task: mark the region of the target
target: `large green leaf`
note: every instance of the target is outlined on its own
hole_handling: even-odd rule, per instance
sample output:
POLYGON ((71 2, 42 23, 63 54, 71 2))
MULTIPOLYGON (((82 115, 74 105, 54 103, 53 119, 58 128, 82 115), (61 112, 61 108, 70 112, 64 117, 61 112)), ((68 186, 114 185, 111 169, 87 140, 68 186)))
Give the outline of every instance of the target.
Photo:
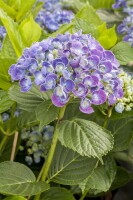
POLYGON ((8 16, 7 15, 1 8, 0 11, 0 18, 5 27, 11 42, 18 57, 21 56, 22 52, 22 51, 24 48, 24 44, 23 44, 22 40, 18 27, 19 27, 17 23, 15 22, 8 16))
POLYGON ((11 58, 7 57, 9 58, 1 58, 0 56, 0 88, 4 90, 8 90, 11 86, 12 84, 10 78, 10 76, 8 74, 8 70, 10 66, 14 63, 15 63, 15 60, 11 58))
POLYGON ((61 122, 60 126, 58 128, 58 136, 61 143, 65 146, 77 152, 81 155, 90 157, 91 156, 101 159, 102 156, 107 154, 113 147, 113 137, 109 131, 105 129, 93 122, 81 119, 75 119, 71 121, 66 120, 61 122))
POLYGON ((4 200, 27 200, 23 197, 19 196, 11 196, 4 198, 4 200))
POLYGON ((112 8, 112 4, 116 1, 114 0, 88 0, 91 5, 95 8, 97 9, 101 8, 105 8, 108 9, 112 8))
POLYGON ((124 118, 126 119, 115 120, 111 120, 109 123, 108 129, 111 131, 114 137, 114 144, 113 151, 122 151, 128 149, 129 146, 133 138, 133 119, 124 118))
POLYGON ((15 17, 17 13, 16 11, 5 3, 4 2, 3 0, 0 0, 0 8, 2 8, 10 17, 15 18, 15 17))
POLYGON ((121 167, 117 167, 117 171, 116 176, 112 184, 110 189, 111 191, 121 187, 126 184, 131 180, 130 174, 123 168, 121 167))
POLYGON ((53 196, 54 198, 54 200, 75 200, 75 199, 70 191, 64 188, 58 187, 53 187, 51 188, 42 194, 41 199, 42 200, 53 200, 53 196))
POLYGON ((92 174, 88 177, 81 183, 79 185, 83 192, 87 191, 91 189, 94 189, 99 190, 104 192, 108 191, 111 186, 111 185, 115 178, 116 172, 116 166, 115 162, 112 158, 108 157, 104 159, 104 165, 101 165, 99 166, 95 169, 94 170, 92 174))
POLYGON ((51 101, 52 100, 47 100, 43 102, 36 108, 36 111, 35 109, 37 119, 40 121, 40 130, 46 125, 50 123, 55 120, 58 116, 59 110, 59 108, 53 105, 51 101))
POLYGON ((66 185, 74 185, 78 184, 91 174, 96 166, 98 162, 97 159, 80 156, 79 154, 67 148, 66 148, 59 143, 58 143, 54 156, 51 167, 50 166, 49 175, 48 177, 51 181, 66 185))
POLYGON ((26 0, 21 0, 21 3, 19 12, 17 14, 16 20, 19 21, 23 18, 26 13, 30 11, 28 10, 31 10, 33 6, 36 1, 37 0, 30 0, 26 2, 24 1, 26 0))
POLYGON ((35 112, 31 112, 33 113, 25 111, 24 111, 18 116, 17 121, 17 125, 19 129, 23 128, 24 127, 30 127, 39 123, 40 122, 36 119, 36 115, 35 112))
POLYGON ((41 35, 41 29, 39 25, 35 22, 32 15, 31 15, 24 20, 22 22, 19 27, 19 30, 21 34, 23 42, 25 45, 26 46, 31 46, 32 43, 38 41, 41 35))
POLYGON ((17 58, 16 55, 16 54, 14 50, 11 42, 8 35, 6 35, 4 40, 2 44, 2 49, 1 50, 0 57, 3 58, 13 59, 15 62, 17 58))
POLYGON ((49 93, 41 93, 38 88, 37 88, 33 86, 32 85, 32 89, 29 92, 25 93, 20 92, 20 86, 18 85, 14 85, 10 88, 9 93, 9 95, 12 100, 17 102, 19 104, 20 108, 26 111, 30 112, 34 112, 38 105, 42 103, 45 100, 49 99, 50 97, 49 93))
POLYGON ((10 99, 7 93, 7 92, 0 90, 0 113, 1 113, 8 110, 13 104, 13 101, 11 100, 10 99))
POLYGON ((7 162, 4 162, 0 163, 0 193, 4 194, 13 195, 29 196, 37 194, 49 189, 49 185, 44 182, 36 182, 36 179, 34 175, 30 169, 24 165, 16 162, 5 161, 7 162))
POLYGON ((88 4, 84 6, 76 15, 77 18, 81 18, 81 19, 86 21, 87 23, 88 21, 88 27, 89 25, 89 24, 93 24, 97 25, 97 26, 102 24, 103 23, 99 17, 96 13, 96 12, 93 7, 88 4))
POLYGON ((120 42, 117 44, 111 49, 112 51, 115 55, 117 59, 120 63, 121 65, 125 65, 132 61, 133 61, 133 49, 128 43, 124 42, 120 42))

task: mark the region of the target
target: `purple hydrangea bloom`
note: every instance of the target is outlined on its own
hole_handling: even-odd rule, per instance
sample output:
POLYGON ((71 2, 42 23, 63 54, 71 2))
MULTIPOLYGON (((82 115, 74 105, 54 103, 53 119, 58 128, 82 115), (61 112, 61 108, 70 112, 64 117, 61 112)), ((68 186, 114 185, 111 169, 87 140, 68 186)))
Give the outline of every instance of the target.
POLYGON ((13 81, 19 81, 20 83, 21 91, 26 92, 30 89, 33 83, 39 87, 41 92, 51 90, 53 94, 52 95, 51 99, 54 105, 58 107, 62 107, 68 102, 71 97, 78 98, 81 100, 80 109, 82 112, 90 114, 90 113, 94 112, 93 105, 100 105, 106 102, 109 106, 114 105, 117 101, 117 99, 121 99, 123 95, 122 83, 118 77, 120 71, 119 68, 119 64, 114 55, 111 51, 104 50, 102 46, 91 35, 83 34, 79 32, 72 35, 68 33, 64 35, 59 34, 55 39, 51 37, 47 39, 40 42, 34 43, 30 48, 26 48, 23 53, 22 57, 18 60, 17 64, 10 66, 9 73, 13 81), (62 45, 55 45, 56 41, 57 43, 62 45), (38 56, 41 55, 42 59, 38 56), (100 53, 96 53, 99 51, 100 49, 100 53))
POLYGON ((3 40, 4 40, 6 33, 6 31, 4 27, 2 26, 0 26, 0 48, 1 50, 3 40))
POLYGON ((127 7, 127 3, 126 0, 117 0, 114 2, 116 3, 111 6, 115 9, 124 8, 122 7, 127 7))
MULTIPOLYGON (((58 30, 61 25, 66 23, 70 23, 74 16, 73 12, 69 10, 65 10, 62 6, 60 0, 46 0, 43 7, 40 11, 36 18, 36 22, 43 28, 47 28, 48 31, 53 32, 57 30, 58 30)), ((45 0, 41 0, 43 1, 45 0)))
POLYGON ((118 33, 124 36, 123 39, 126 43, 127 41, 133 48, 133 7, 129 6, 128 1, 126 0, 116 0, 116 2, 113 6, 113 8, 117 9, 121 7, 123 8, 123 11, 122 12, 126 14, 126 16, 122 22, 117 28, 118 33))

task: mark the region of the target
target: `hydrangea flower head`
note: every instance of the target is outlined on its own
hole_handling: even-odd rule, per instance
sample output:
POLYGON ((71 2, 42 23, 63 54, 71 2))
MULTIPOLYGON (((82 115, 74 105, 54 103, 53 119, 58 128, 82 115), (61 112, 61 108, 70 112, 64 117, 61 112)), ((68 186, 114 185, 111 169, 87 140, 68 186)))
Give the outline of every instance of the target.
POLYGON ((123 12, 127 15, 122 22, 117 28, 118 33, 124 36, 123 39, 123 41, 128 42, 133 48, 133 7, 128 5, 128 1, 126 0, 116 0, 116 2, 112 7, 115 9, 117 9, 121 7, 123 8, 123 12))
POLYGON ((30 90, 33 83, 39 87, 41 92, 44 92, 49 90, 53 91, 52 98, 51 98, 54 105, 58 107, 63 107, 69 100, 72 97, 81 99, 80 104, 80 110, 85 113, 90 113, 94 112, 93 105, 100 105, 106 102, 110 105, 116 104, 117 99, 123 98, 123 93, 121 81, 118 77, 119 73, 119 64, 112 52, 104 49, 99 42, 94 39, 91 35, 83 34, 79 32, 72 35, 68 33, 64 35, 60 34, 55 38, 51 37, 47 39, 40 42, 34 43, 31 47, 24 50, 23 54, 18 61, 17 64, 10 66, 9 73, 13 81, 19 81, 21 90, 22 92, 26 92, 30 90))
POLYGON ((114 2, 116 3, 111 6, 115 9, 124 8, 122 7, 127 7, 127 3, 126 0, 117 0, 114 2))
POLYGON ((73 12, 69 10, 65 10, 62 6, 59 0, 46 0, 43 7, 40 11, 36 18, 36 22, 39 23, 42 28, 46 28, 49 30, 47 31, 53 32, 57 30, 61 25, 66 23, 70 23, 74 16, 73 12))
POLYGON ((122 113, 125 109, 125 111, 130 111, 133 107, 133 79, 131 74, 127 72, 121 71, 121 74, 120 72, 119 77, 121 81, 123 84, 124 95, 120 100, 119 98, 115 107, 115 109, 118 113, 122 113))
POLYGON ((0 26, 0 48, 1 50, 3 40, 4 40, 6 33, 6 31, 4 27, 2 26, 0 26))

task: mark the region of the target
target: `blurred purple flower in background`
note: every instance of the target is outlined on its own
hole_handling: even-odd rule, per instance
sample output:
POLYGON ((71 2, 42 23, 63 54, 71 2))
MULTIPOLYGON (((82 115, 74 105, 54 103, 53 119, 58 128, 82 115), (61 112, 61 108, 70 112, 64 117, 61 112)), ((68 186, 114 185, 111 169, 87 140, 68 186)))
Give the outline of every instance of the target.
POLYGON ((115 5, 114 3, 112 7, 115 9, 119 9, 120 8, 124 9, 121 11, 127 15, 124 19, 123 21, 117 28, 118 33, 124 36, 123 39, 123 41, 128 42, 133 48, 133 8, 130 4, 130 0, 129 1, 127 0, 116 0, 115 5))
POLYGON ((44 29, 46 28, 48 31, 53 32, 59 29, 59 27, 63 24, 70 23, 74 16, 73 12, 69 10, 65 10, 62 5, 60 1, 61 0, 46 0, 43 7, 40 11, 36 18, 36 22, 44 29))
POLYGON ((69 100, 72 97, 81 99, 80 104, 80 109, 82 112, 90 114, 90 113, 94 112, 93 105, 100 105, 106 102, 110 105, 114 105, 117 101, 117 100, 123 97, 122 82, 118 79, 119 71, 119 64, 112 52, 104 49, 91 35, 83 34, 79 32, 72 35, 68 34, 62 35, 60 34, 54 39, 51 37, 47 39, 40 42, 34 43, 31 47, 24 50, 23 54, 18 61, 17 64, 10 66, 9 73, 13 81, 19 81, 22 92, 26 92, 30 90, 33 84, 39 86, 41 93, 52 89, 53 93, 51 98, 54 105, 59 107, 63 107, 69 100))
POLYGON ((0 48, 1 50, 3 40, 4 40, 6 33, 6 31, 4 27, 2 26, 0 26, 0 48))

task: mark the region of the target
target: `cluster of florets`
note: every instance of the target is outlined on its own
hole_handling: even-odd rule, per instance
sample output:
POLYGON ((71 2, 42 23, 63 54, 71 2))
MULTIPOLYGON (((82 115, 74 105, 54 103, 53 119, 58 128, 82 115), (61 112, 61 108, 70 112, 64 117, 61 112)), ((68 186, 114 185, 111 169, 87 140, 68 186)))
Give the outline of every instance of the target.
POLYGON ((117 102, 117 98, 122 98, 123 94, 122 83, 118 77, 119 73, 119 64, 112 52, 104 49, 90 34, 83 34, 79 32, 72 35, 68 34, 63 35, 59 34, 56 38, 49 38, 40 42, 34 43, 30 48, 26 48, 23 53, 18 62, 10 67, 9 72, 13 81, 19 81, 22 92, 26 92, 30 90, 33 83, 40 87, 40 91, 43 92, 50 90, 52 90, 52 96, 51 98, 54 105, 58 107, 63 107, 72 97, 81 99, 80 104, 80 109, 82 112, 90 114, 90 113, 94 112, 92 105, 103 105, 106 101, 108 105, 112 105, 117 102))
POLYGON ((116 103, 115 109, 118 113, 122 113, 124 110, 129 111, 133 108, 133 80, 132 75, 129 74, 129 73, 122 71, 120 75, 119 76, 120 80, 121 79, 123 83, 124 96, 122 97, 124 98, 118 99, 117 105, 116 103))
POLYGON ((133 46, 133 7, 128 6, 128 1, 124 0, 118 0, 113 6, 113 8, 117 9, 121 7, 123 8, 123 12, 128 15, 124 18, 123 22, 117 27, 117 29, 118 33, 124 35, 123 39, 125 42, 129 42, 130 45, 133 46))
POLYGON ((111 6, 115 9, 123 8, 127 7, 127 0, 115 0, 115 3, 111 6))
POLYGON ((41 131, 38 130, 39 127, 37 126, 33 127, 30 129, 26 129, 22 130, 21 136, 22 142, 21 140, 20 151, 24 151, 26 155, 25 160, 26 161, 28 165, 30 165, 34 162, 36 163, 40 163, 41 161, 42 160, 47 157, 47 154, 49 150, 51 142, 52 136, 53 136, 54 128, 53 126, 48 125, 41 131))
POLYGON ((62 5, 61 6, 60 0, 46 0, 43 7, 40 11, 36 18, 36 22, 39 23, 42 28, 47 28, 48 31, 53 32, 57 30, 58 30, 61 25, 66 23, 70 23, 74 16, 73 12, 69 10, 65 10, 62 5))
POLYGON ((2 43, 6 34, 6 31, 4 27, 2 26, 0 26, 0 50, 2 46, 2 43))

